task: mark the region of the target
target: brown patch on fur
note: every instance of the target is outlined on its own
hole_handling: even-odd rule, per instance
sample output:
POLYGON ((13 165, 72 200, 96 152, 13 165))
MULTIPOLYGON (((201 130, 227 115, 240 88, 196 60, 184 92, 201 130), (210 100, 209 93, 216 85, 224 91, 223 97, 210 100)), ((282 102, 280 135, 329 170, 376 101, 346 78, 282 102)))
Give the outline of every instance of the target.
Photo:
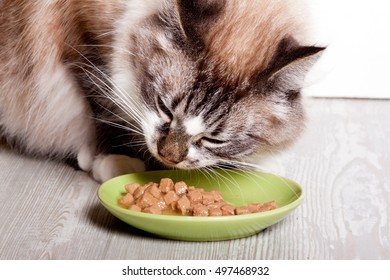
MULTIPOLYGON (((35 68, 33 56, 30 45, 35 42, 29 37, 29 28, 27 20, 32 14, 32 4, 28 1, 18 0, 14 1, 11 0, 7 1, 3 1, 1 7, 2 13, 0 16, 0 28, 1 32, 0 41, 0 46, 2 46, 0 53, 0 81, 13 81, 5 85, 0 84, 1 91, 6 91, 7 88, 17 85, 22 93, 33 87, 33 83, 34 77, 31 75, 35 68)), ((25 106, 29 104, 29 96, 26 94, 21 94, 17 97, 1 92, 1 101, 6 104, 15 111, 19 111, 26 110, 25 106)))
POLYGON ((58 37, 59 46, 64 46, 63 60, 68 61, 76 61, 80 60, 80 53, 89 58, 92 54, 96 57, 102 57, 107 60, 112 51, 113 30, 115 20, 120 16, 123 11, 123 6, 121 1, 87 0, 82 1, 74 0, 70 0, 67 6, 59 2, 57 11, 63 12, 63 14, 53 27, 53 31, 62 30, 58 37))
POLYGON ((1 32, 0 45, 5 46, 0 53, 1 62, 0 76, 4 81, 11 77, 20 80, 19 87, 20 96, 19 103, 22 111, 24 106, 29 103, 27 99, 32 97, 33 79, 37 78, 31 76, 35 68, 40 69, 39 65, 46 61, 46 57, 53 53, 57 53, 58 62, 62 61, 70 63, 85 62, 82 56, 91 57, 87 52, 94 49, 96 57, 108 57, 112 50, 110 47, 99 47, 111 45, 114 20, 116 20, 122 11, 121 1, 88 0, 80 1, 75 0, 59 1, 54 1, 46 7, 35 1, 17 0, 6 0, 1 2, 0 28, 1 32), (95 44, 96 48, 90 48, 90 44, 95 44), (33 18, 38 20, 32 22, 33 18))
POLYGON ((296 19, 297 15, 293 14, 292 7, 296 4, 292 1, 280 0, 264 1, 250 0, 244 1, 232 0, 226 2, 226 6, 223 13, 205 36, 205 44, 207 48, 206 60, 214 61, 214 66, 217 72, 221 73, 225 77, 232 81, 241 81, 250 74, 257 75, 267 67, 274 55, 281 40, 286 37, 297 34, 300 29, 300 24, 296 19))
MULTIPOLYGON (((0 47, 0 103, 0 114, 7 115, 7 119, 12 119, 13 132, 27 137, 33 130, 35 135, 45 135, 49 140, 53 135, 49 125, 41 125, 45 122, 54 122, 47 116, 46 101, 57 94, 48 88, 46 93, 39 92, 40 88, 47 82, 42 79, 46 74, 49 79, 51 70, 60 68, 64 70, 63 79, 69 79, 69 85, 73 85, 68 95, 79 93, 82 97, 82 90, 91 86, 90 80, 81 75, 83 71, 79 68, 90 62, 104 68, 112 51, 111 45, 113 33, 114 22, 122 13, 124 1, 85 0, 81 1, 73 0, 51 1, 5 0, 0 2, 0 47), (85 85, 85 81, 89 82, 89 85, 85 85)), ((63 135, 71 134, 70 127, 77 127, 78 119, 73 119, 63 131, 63 135)), ((8 132, 4 127, 4 135, 8 132)), ((12 139, 13 135, 9 135, 8 139, 12 139)), ((85 112, 87 119, 89 112, 85 112)))

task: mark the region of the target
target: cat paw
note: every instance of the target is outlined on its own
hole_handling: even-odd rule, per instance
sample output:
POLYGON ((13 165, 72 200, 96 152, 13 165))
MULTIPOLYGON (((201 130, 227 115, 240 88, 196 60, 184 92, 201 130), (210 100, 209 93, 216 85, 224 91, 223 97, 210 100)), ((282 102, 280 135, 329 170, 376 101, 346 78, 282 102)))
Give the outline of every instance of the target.
POLYGON ((115 177, 118 176, 130 173, 134 173, 141 172, 145 171, 145 166, 144 162, 139 159, 130 157, 123 155, 100 155, 94 160, 92 170, 92 174, 94 179, 100 182, 103 182, 115 177))
POLYGON ((77 155, 77 162, 80 169, 87 172, 91 171, 93 165, 94 159, 94 155, 93 150, 90 145, 83 145, 79 151, 77 155))

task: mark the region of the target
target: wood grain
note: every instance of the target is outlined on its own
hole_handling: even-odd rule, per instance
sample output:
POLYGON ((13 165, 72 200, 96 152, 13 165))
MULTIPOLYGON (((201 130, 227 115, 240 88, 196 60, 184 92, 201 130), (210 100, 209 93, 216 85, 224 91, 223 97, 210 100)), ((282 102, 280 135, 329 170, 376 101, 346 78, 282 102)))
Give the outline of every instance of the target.
POLYGON ((390 127, 390 101, 356 100, 310 99, 308 103, 308 113, 310 120, 305 134, 293 148, 276 158, 284 168, 284 175, 300 183, 305 189, 305 201, 293 214, 283 221, 252 237, 230 241, 207 243, 182 242, 160 239, 126 225, 112 216, 99 204, 96 194, 98 185, 85 174, 60 163, 29 158, 5 149, 0 149, 0 259, 390 259, 390 149, 389 145, 390 127))

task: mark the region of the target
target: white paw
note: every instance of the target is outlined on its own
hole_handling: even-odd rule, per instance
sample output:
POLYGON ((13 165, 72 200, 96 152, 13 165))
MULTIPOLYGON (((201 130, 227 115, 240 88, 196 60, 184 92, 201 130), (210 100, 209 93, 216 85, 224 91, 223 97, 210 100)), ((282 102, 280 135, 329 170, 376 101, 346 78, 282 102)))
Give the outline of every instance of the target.
POLYGON ((145 166, 144 162, 139 159, 126 156, 122 155, 101 155, 97 157, 93 163, 92 174, 95 180, 102 182, 106 181, 117 176, 124 175, 124 174, 141 172, 145 171, 145 166))
POLYGON ((91 171, 93 165, 94 159, 94 152, 93 154, 94 149, 89 145, 83 145, 80 150, 77 156, 78 166, 79 164, 80 169, 87 172, 91 171))

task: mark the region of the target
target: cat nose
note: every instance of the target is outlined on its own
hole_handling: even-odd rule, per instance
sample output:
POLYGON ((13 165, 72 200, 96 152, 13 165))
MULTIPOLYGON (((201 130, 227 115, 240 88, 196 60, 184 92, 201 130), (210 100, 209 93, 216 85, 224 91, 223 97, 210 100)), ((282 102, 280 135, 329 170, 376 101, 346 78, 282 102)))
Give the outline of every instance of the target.
POLYGON ((188 152, 187 143, 187 139, 182 139, 185 138, 179 134, 181 133, 173 132, 164 137, 158 140, 157 147, 158 155, 163 163, 169 165, 173 166, 178 164, 185 160, 187 156, 188 152))
POLYGON ((163 163, 170 165, 175 165, 179 163, 181 161, 176 160, 172 158, 170 158, 167 156, 165 156, 160 153, 159 154, 160 159, 164 162, 163 163))

